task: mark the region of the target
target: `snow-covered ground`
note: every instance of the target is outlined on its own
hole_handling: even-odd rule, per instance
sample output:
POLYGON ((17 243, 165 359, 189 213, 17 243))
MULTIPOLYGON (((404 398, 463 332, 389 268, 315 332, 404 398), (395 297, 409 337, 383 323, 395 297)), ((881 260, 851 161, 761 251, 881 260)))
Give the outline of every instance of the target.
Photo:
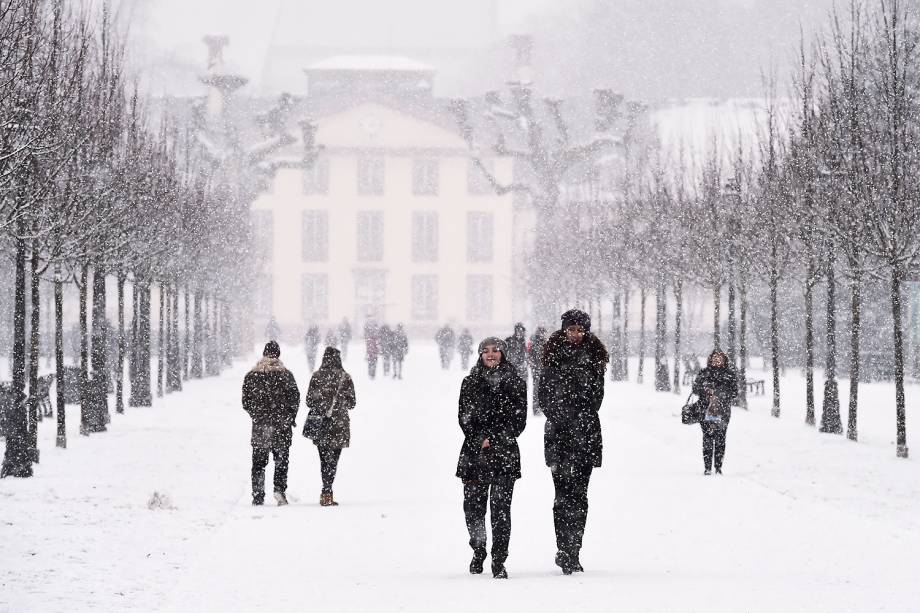
MULTIPOLYGON (((724 477, 703 477, 698 427, 679 423, 680 398, 631 383, 609 383, 603 413, 606 459, 591 481, 589 521, 581 559, 587 572, 566 578, 553 563, 552 482, 542 460, 542 418, 531 418, 521 440, 524 476, 515 489, 508 582, 467 574, 470 552, 463 520, 460 482, 452 476, 462 436, 455 420, 461 370, 440 371, 434 346, 419 344, 410 352, 403 381, 369 380, 355 344, 346 364, 356 381, 358 404, 352 417, 353 445, 343 453, 335 489, 340 508, 319 508, 319 468, 314 446, 297 435, 292 450, 288 507, 250 507, 248 421, 239 404, 240 383, 249 364, 239 363, 219 378, 188 383, 185 391, 157 401, 156 407, 114 416, 109 432, 84 438, 77 435, 78 409, 69 405, 69 449, 54 449, 54 422, 41 424, 42 461, 33 480, 0 480, 0 612, 9 611, 274 611, 468 611, 473 610, 642 611, 920 611, 920 463, 895 459, 892 385, 862 386, 859 444, 803 426, 803 381, 796 372, 783 379, 784 412, 780 421, 769 417, 769 395, 752 399, 751 412, 735 411, 730 429, 724 477), (166 501, 148 505, 155 491, 166 501)), ((282 356, 304 389, 309 378, 300 348, 284 347, 282 356)), ((920 453, 918 410, 908 409, 909 443, 915 456, 920 453)), ((908 406, 920 405, 920 388, 908 387, 908 406)))

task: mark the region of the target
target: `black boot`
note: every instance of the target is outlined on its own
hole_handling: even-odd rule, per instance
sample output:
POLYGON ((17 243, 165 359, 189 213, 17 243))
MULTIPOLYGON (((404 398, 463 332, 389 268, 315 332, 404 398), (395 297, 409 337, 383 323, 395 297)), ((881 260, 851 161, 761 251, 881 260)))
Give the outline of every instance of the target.
POLYGON ((474 555, 470 563, 469 570, 470 574, 481 574, 483 571, 483 564, 487 554, 485 547, 481 548, 474 549, 474 555))
POLYGON ((555 564, 561 568, 564 575, 570 575, 574 572, 583 572, 583 569, 577 559, 577 556, 572 557, 569 553, 559 550, 555 557, 555 564))
POLYGON ((492 566, 493 578, 500 579, 507 579, 508 577, 506 570, 504 566, 503 562, 499 562, 493 561, 492 566))

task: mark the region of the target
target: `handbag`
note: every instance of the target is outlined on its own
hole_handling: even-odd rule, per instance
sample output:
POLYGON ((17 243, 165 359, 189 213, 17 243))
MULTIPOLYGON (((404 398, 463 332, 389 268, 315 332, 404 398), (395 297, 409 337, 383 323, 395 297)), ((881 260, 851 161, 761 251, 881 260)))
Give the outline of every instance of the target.
POLYGON ((701 422, 702 417, 702 412, 700 406, 699 399, 691 403, 690 399, 695 395, 691 392, 682 408, 681 413, 681 419, 683 424, 688 425, 701 422))
POLYGON ((310 408, 302 432, 303 436, 314 441, 322 437, 329 419, 330 419, 340 391, 344 382, 344 376, 340 375, 336 390, 331 403, 325 411, 321 405, 310 408))

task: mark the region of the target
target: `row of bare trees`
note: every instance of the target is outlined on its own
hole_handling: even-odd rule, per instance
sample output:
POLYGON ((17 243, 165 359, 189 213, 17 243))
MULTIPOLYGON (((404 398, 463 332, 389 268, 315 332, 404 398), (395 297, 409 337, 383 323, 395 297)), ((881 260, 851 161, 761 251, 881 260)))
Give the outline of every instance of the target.
POLYGON ((6 446, 1 475, 28 477, 39 458, 37 430, 42 414, 38 405, 41 283, 52 283, 54 295, 57 446, 66 447, 65 409, 66 371, 63 352, 64 286, 71 283, 79 288, 80 361, 78 381, 81 435, 104 431, 110 419, 107 393, 114 377, 115 412, 124 411, 124 361, 128 361, 129 406, 151 406, 154 366, 157 395, 181 389, 183 379, 217 373, 229 359, 232 315, 228 295, 217 279, 240 270, 240 250, 249 228, 244 212, 229 208, 187 128, 139 98, 125 51, 125 39, 106 2, 98 11, 78 11, 62 0, 0 0, 0 225, 2 256, 14 266, 12 379, 5 424, 6 446), (117 287, 117 325, 107 324, 107 280, 117 287), (153 322, 153 296, 158 300, 159 322, 153 322), (130 321, 126 322, 126 306, 130 294, 130 321))

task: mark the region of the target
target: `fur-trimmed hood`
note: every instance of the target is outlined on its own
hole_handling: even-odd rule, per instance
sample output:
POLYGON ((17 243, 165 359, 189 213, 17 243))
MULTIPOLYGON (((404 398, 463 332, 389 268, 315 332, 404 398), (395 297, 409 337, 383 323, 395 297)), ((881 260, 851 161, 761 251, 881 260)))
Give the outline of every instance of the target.
POLYGON ((279 358, 262 357, 251 370, 250 372, 260 372, 264 373, 271 372, 282 372, 287 371, 287 369, 279 358))
POLYGON ((589 332, 585 333, 583 342, 578 346, 573 345, 568 342, 565 331, 558 330, 551 335, 543 348, 542 363, 545 368, 559 366, 566 362, 577 351, 583 350, 587 352, 591 362, 602 376, 605 371, 609 360, 609 355, 603 343, 594 334, 589 332))

